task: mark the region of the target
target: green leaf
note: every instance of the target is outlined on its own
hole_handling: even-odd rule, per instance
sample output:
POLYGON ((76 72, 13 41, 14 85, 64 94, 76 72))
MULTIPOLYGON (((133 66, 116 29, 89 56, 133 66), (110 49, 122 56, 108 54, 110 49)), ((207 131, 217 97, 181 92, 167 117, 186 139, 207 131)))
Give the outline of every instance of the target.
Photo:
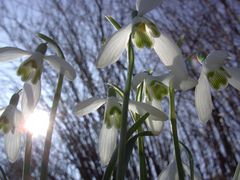
POLYGON ((60 47, 56 42, 57 41, 55 41, 51 38, 41 33, 37 33, 37 36, 42 39, 51 44, 56 50, 59 56, 63 58, 64 59, 65 59, 64 55, 60 47))
POLYGON ((145 114, 138 119, 129 129, 127 133, 127 139, 130 138, 133 133, 137 131, 139 127, 143 124, 148 117, 149 115, 149 113, 147 113, 145 114))
POLYGON ((120 30, 121 29, 121 25, 113 18, 111 17, 113 16, 105 16, 105 17, 113 26, 116 30, 120 30))
POLYGON ((107 85, 111 86, 120 96, 121 97, 123 98, 124 94, 123 90, 117 86, 113 84, 107 83, 107 85))
POLYGON ((194 160, 191 152, 188 148, 183 142, 179 141, 179 142, 181 145, 186 151, 188 155, 190 170, 190 180, 194 180, 194 160))

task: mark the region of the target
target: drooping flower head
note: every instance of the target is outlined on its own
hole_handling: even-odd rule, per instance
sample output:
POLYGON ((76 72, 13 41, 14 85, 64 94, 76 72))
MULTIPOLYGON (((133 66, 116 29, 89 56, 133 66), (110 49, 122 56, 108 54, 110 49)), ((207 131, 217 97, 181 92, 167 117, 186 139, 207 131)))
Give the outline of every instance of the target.
POLYGON ((211 95, 210 87, 215 90, 220 90, 224 88, 228 85, 228 83, 232 85, 232 86, 240 91, 240 70, 239 68, 229 67, 224 67, 224 61, 228 58, 229 54, 225 51, 219 50, 217 50, 212 52, 205 58, 200 58, 199 62, 202 64, 202 68, 200 76, 195 91, 195 102, 198 115, 199 119, 203 122, 207 122, 211 117, 211 115, 213 107, 211 95))
POLYGON ((126 48, 131 34, 131 37, 133 42, 137 47, 141 48, 145 47, 152 48, 154 43, 154 38, 159 37, 160 33, 158 29, 155 24, 143 16, 145 14, 150 11, 161 3, 161 0, 137 0, 136 4, 137 14, 132 20, 131 23, 124 27, 120 29, 115 33, 112 36, 105 44, 98 58, 97 65, 97 67, 102 68, 114 63, 121 57, 121 55, 126 48))
POLYGON ((30 81, 34 84, 35 84, 40 80, 43 69, 44 60, 45 60, 50 63, 51 66, 57 71, 61 74, 65 75, 66 78, 71 81, 75 79, 76 75, 75 71, 69 63, 63 59, 56 55, 48 55, 50 56, 45 55, 47 48, 47 44, 45 43, 41 43, 36 49, 34 52, 32 52, 13 47, 6 47, 0 48, 0 62, 7 61, 9 61, 23 57, 27 58, 19 67, 17 71, 17 74, 22 77, 20 78, 25 82, 30 81))
MULTIPOLYGON (((143 92, 143 97, 142 101, 160 110, 162 110, 161 104, 161 100, 166 96, 168 95, 168 87, 163 83, 162 82, 166 76, 153 76, 148 73, 144 72, 138 74, 133 77, 133 87, 135 88, 142 84, 143 92)), ((160 120, 152 117, 148 117, 146 121, 148 128, 151 131, 155 134, 157 135, 160 134, 161 130, 163 129, 164 123, 165 122, 159 121, 160 120)))
MULTIPOLYGON (((122 101, 116 97, 115 89, 110 89, 107 98, 91 98, 77 104, 74 111, 77 115, 82 116, 86 115, 91 112, 95 111, 103 105, 105 104, 105 109, 104 118, 100 132, 99 141, 99 153, 100 159, 103 164, 107 164, 109 161, 116 145, 117 135, 118 135, 117 130, 121 127, 122 107, 122 101)), ((148 104, 129 100, 129 110, 133 112, 138 114, 143 115, 148 112, 150 116, 156 119, 159 119, 159 121, 163 121, 167 120, 167 116, 163 112, 148 104)))
POLYGON ((5 108, 0 117, 0 128, 3 130, 4 134, 4 140, 5 150, 7 154, 8 158, 10 162, 15 162, 18 156, 20 149, 21 135, 20 137, 21 131, 23 129, 21 129, 23 122, 23 118, 22 114, 17 108, 17 107, 19 100, 19 93, 15 93, 11 98, 8 106, 5 108))

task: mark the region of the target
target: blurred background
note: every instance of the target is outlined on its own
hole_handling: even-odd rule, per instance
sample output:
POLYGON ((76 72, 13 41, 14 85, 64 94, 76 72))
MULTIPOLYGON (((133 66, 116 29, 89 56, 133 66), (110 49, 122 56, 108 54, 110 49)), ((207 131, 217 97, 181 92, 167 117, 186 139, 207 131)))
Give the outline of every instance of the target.
MULTIPOLYGON (((14 46, 33 51, 41 41, 34 35, 38 32, 44 33, 57 41, 64 51, 67 61, 73 66, 77 73, 77 79, 73 82, 65 81, 62 94, 62 98, 59 106, 56 125, 54 131, 53 145, 51 150, 49 168, 49 179, 101 179, 105 168, 99 161, 98 152, 98 137, 103 118, 103 108, 93 114, 80 118, 73 115, 73 108, 76 103, 92 96, 106 97, 107 83, 117 84, 123 88, 126 77, 126 56, 116 63, 104 69, 97 69, 95 64, 102 42, 109 37, 115 30, 106 20, 104 15, 112 15, 122 26, 131 21, 131 14, 135 7, 135 1, 117 0, 36 0, 32 1, 24 0, 0 0, 0 46, 14 46)), ((161 31, 169 32, 176 41, 181 37, 185 37, 181 48, 185 56, 188 57, 186 61, 190 75, 197 80, 201 66, 194 60, 194 54, 198 52, 208 53, 215 49, 225 49, 231 54, 231 61, 226 62, 227 66, 240 67, 240 2, 235 0, 166 0, 158 7, 146 15, 155 22, 161 31)), ((203 125, 197 118, 194 102, 194 90, 176 94, 176 100, 177 116, 180 140, 184 142, 193 153, 196 168, 200 173, 203 179, 228 180, 232 177, 238 161, 240 161, 240 93, 229 86, 224 90, 212 93, 214 108, 211 121, 203 125)), ((169 126, 169 122, 166 122, 163 132, 157 137, 146 138, 145 149, 148 172, 148 179, 155 179, 171 160, 173 156, 173 149, 169 126)), ((1 63, 0 70, 0 107, 6 107, 12 94, 22 87, 22 83, 16 74, 16 70, 21 60, 11 62, 1 63)), ((134 73, 152 69, 155 75, 165 72, 165 68, 152 49, 136 50, 136 63, 134 73)), ((41 100, 38 108, 49 111, 57 81, 57 74, 46 64, 42 79, 43 89, 41 100)), ((0 164, 10 179, 20 179, 23 161, 23 151, 16 163, 12 164, 7 161, 3 146, 3 134, 0 138, 0 164)), ((38 137, 33 139, 33 146, 32 175, 38 179, 44 138, 38 137)), ((128 167, 127 179, 138 179, 138 158, 135 150, 128 167)), ((167 101, 162 108, 167 111, 167 101)))

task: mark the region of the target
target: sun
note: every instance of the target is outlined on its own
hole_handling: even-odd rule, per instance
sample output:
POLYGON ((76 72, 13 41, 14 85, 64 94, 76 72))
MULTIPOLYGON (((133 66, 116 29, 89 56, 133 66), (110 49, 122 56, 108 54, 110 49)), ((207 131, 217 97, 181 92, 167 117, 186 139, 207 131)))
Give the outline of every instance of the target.
POLYGON ((24 129, 31 133, 33 137, 42 136, 46 136, 47 131, 49 124, 49 116, 47 112, 42 110, 35 110, 25 121, 24 125, 24 129))

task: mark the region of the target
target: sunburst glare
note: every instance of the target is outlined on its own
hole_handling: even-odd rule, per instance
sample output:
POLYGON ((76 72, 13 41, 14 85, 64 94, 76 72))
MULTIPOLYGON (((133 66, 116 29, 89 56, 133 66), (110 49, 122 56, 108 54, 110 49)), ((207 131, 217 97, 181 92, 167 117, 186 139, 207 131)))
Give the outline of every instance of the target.
POLYGON ((24 125, 24 129, 32 133, 33 137, 41 136, 45 136, 48 128, 49 122, 49 116, 47 112, 42 110, 35 110, 26 120, 24 125))

